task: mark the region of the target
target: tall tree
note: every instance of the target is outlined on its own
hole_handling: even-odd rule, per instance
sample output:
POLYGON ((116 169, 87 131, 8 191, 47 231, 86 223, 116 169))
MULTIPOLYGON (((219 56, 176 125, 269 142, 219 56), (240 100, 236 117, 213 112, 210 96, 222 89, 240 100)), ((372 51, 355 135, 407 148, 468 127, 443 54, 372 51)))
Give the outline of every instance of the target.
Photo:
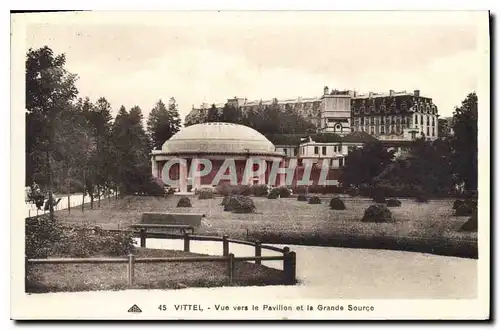
POLYGON ((180 128, 180 118, 176 103, 174 98, 171 97, 168 110, 161 99, 157 102, 155 106, 151 111, 148 117, 147 124, 147 129, 153 145, 153 149, 160 149, 165 141, 171 138, 174 134, 178 132, 180 128))
POLYGON ((88 178, 92 184, 91 203, 93 207, 93 200, 96 196, 100 205, 101 194, 110 186, 113 169, 113 164, 111 154, 112 145, 111 136, 111 124, 112 120, 110 104, 103 96, 96 101, 95 105, 85 112, 95 147, 90 160, 90 168, 92 169, 88 178))
POLYGON ((221 117, 219 113, 219 111, 216 107, 215 104, 212 104, 211 108, 209 109, 207 113, 206 122, 217 122, 221 121, 221 117))
POLYGON ((33 174, 37 171, 42 171, 46 173, 46 179, 45 186, 48 191, 50 217, 53 218, 53 170, 52 163, 62 159, 58 145, 58 127, 60 123, 61 113, 70 109, 73 101, 78 92, 75 85, 76 75, 69 73, 65 68, 66 60, 64 54, 55 55, 49 47, 45 46, 35 50, 29 49, 25 63, 26 93, 26 118, 27 130, 26 143, 27 165, 27 180, 33 180, 33 174))
POLYGON ((149 156, 151 145, 143 124, 143 117, 141 109, 137 106, 133 106, 128 114, 123 106, 120 109, 113 126, 113 140, 115 144, 117 163, 117 182, 120 187, 120 193, 128 194, 137 192, 145 182, 149 179, 151 175, 150 171, 149 156))
POLYGON ((463 183, 467 191, 477 191, 478 169, 477 165, 478 151, 477 124, 478 112, 478 99, 476 93, 470 93, 462 102, 461 106, 456 108, 453 116, 452 127, 453 128, 452 145, 454 153, 453 162, 453 166, 459 183, 463 183))

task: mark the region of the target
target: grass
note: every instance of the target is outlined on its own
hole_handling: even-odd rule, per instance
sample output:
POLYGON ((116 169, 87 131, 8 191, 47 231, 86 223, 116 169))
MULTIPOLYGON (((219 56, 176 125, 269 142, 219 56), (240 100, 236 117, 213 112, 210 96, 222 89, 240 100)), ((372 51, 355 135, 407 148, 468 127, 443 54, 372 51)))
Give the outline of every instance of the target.
MULTIPOLYGON (((110 290, 139 289, 177 289, 189 287, 214 287, 228 285, 227 262, 203 262, 191 263, 174 263, 135 264, 135 283, 133 287, 127 287, 127 264, 61 264, 55 265, 41 264, 29 266, 26 279, 26 292, 32 293, 53 292, 64 292, 110 290)), ((283 271, 247 262, 236 262, 233 285, 237 286, 254 285, 279 285, 284 283, 283 271)), ((182 251, 162 250, 155 249, 137 248, 135 252, 136 258, 153 257, 185 257, 202 255, 182 251)))
POLYGON ((139 221, 143 212, 171 212, 204 213, 208 222, 195 231, 200 234, 220 236, 226 234, 233 238, 248 239, 257 239, 267 243, 335 246, 359 248, 376 248, 415 251, 463 257, 477 258, 477 233, 460 232, 459 228, 467 221, 468 217, 456 217, 452 208, 453 200, 432 200, 428 203, 418 203, 413 200, 401 199, 403 206, 390 208, 396 223, 364 223, 360 221, 366 208, 374 203, 370 200, 358 198, 343 198, 347 210, 329 210, 329 197, 321 196, 322 204, 314 205, 298 201, 294 197, 271 200, 264 197, 252 197, 256 207, 256 214, 237 214, 223 211, 222 198, 199 200, 193 196, 191 200, 193 208, 176 208, 179 196, 159 197, 126 196, 120 199, 103 202, 100 208, 83 212, 74 209, 69 216, 67 211, 59 211, 60 218, 69 223, 86 223, 100 225, 109 229, 124 228, 139 221))

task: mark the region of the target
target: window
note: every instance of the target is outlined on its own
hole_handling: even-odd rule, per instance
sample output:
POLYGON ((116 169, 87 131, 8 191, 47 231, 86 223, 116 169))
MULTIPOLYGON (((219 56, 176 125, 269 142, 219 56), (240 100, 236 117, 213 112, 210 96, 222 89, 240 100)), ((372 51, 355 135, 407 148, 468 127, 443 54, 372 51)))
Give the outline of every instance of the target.
POLYGON ((415 116, 415 122, 418 126, 419 121, 418 123, 418 116, 419 115, 415 116))
POLYGON ((437 135, 435 133, 435 127, 433 127, 432 130, 432 136, 433 136, 437 135))
POLYGON ((325 147, 324 145, 322 148, 322 155, 326 155, 327 149, 326 145, 325 147))
POLYGON ((338 162, 339 160, 339 167, 343 167, 344 165, 344 159, 343 158, 339 158, 338 162))
POLYGON ((314 149, 314 154, 318 154, 319 152, 319 147, 315 146, 314 149))
POLYGON ((298 153, 298 148, 294 148, 293 151, 293 156, 296 156, 298 153))
POLYGON ((427 130, 427 134, 425 135, 429 136, 430 135, 429 132, 429 128, 428 126, 426 132, 427 130))
POLYGON ((426 124, 429 125, 429 118, 430 117, 426 116, 426 124))
POLYGON ((384 130, 384 126, 381 126, 380 128, 380 132, 381 134, 385 134, 384 130))
POLYGON ((371 128, 371 134, 373 135, 375 132, 373 125, 371 128))
POLYGON ((329 118, 327 119, 328 123, 332 123, 336 121, 335 120, 334 118, 329 118))

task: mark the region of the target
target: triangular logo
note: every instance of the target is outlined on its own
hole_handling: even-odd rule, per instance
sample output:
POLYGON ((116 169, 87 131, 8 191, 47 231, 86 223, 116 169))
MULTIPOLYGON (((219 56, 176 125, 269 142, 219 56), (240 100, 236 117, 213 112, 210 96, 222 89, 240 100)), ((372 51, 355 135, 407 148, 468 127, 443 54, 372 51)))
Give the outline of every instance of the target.
POLYGON ((130 313, 140 313, 143 311, 135 304, 127 311, 130 313))

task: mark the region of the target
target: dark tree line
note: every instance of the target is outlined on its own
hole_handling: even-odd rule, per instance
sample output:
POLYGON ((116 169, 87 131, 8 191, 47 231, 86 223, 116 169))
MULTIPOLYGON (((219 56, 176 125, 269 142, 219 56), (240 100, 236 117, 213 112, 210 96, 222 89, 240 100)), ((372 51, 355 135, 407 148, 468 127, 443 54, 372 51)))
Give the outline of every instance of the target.
MULTIPOLYGON (((26 185, 31 186, 35 181, 51 202, 54 191, 65 193, 84 192, 90 196, 92 206, 96 197, 100 203, 100 198, 111 190, 126 194, 138 192, 151 182, 150 153, 153 147, 160 148, 162 143, 178 131, 180 127, 178 108, 174 98, 170 98, 168 108, 160 99, 148 115, 146 131, 142 111, 138 105, 128 110, 122 105, 114 119, 111 105, 103 96, 94 102, 87 98, 78 98, 78 91, 75 84, 78 76, 65 70, 66 59, 64 54, 56 55, 48 46, 28 51, 26 61, 26 109, 25 113, 26 127, 26 185)), ((51 215, 54 207, 49 202, 51 215)))
POLYGON ((316 128, 310 121, 304 118, 294 109, 288 109, 280 107, 276 98, 271 105, 265 105, 261 103, 255 107, 243 111, 240 107, 235 107, 227 102, 222 109, 217 109, 215 105, 212 105, 203 118, 196 122, 191 122, 187 121, 184 125, 188 126, 194 124, 209 122, 224 122, 240 124, 251 127, 266 136, 281 134, 305 134, 315 132, 316 128))

